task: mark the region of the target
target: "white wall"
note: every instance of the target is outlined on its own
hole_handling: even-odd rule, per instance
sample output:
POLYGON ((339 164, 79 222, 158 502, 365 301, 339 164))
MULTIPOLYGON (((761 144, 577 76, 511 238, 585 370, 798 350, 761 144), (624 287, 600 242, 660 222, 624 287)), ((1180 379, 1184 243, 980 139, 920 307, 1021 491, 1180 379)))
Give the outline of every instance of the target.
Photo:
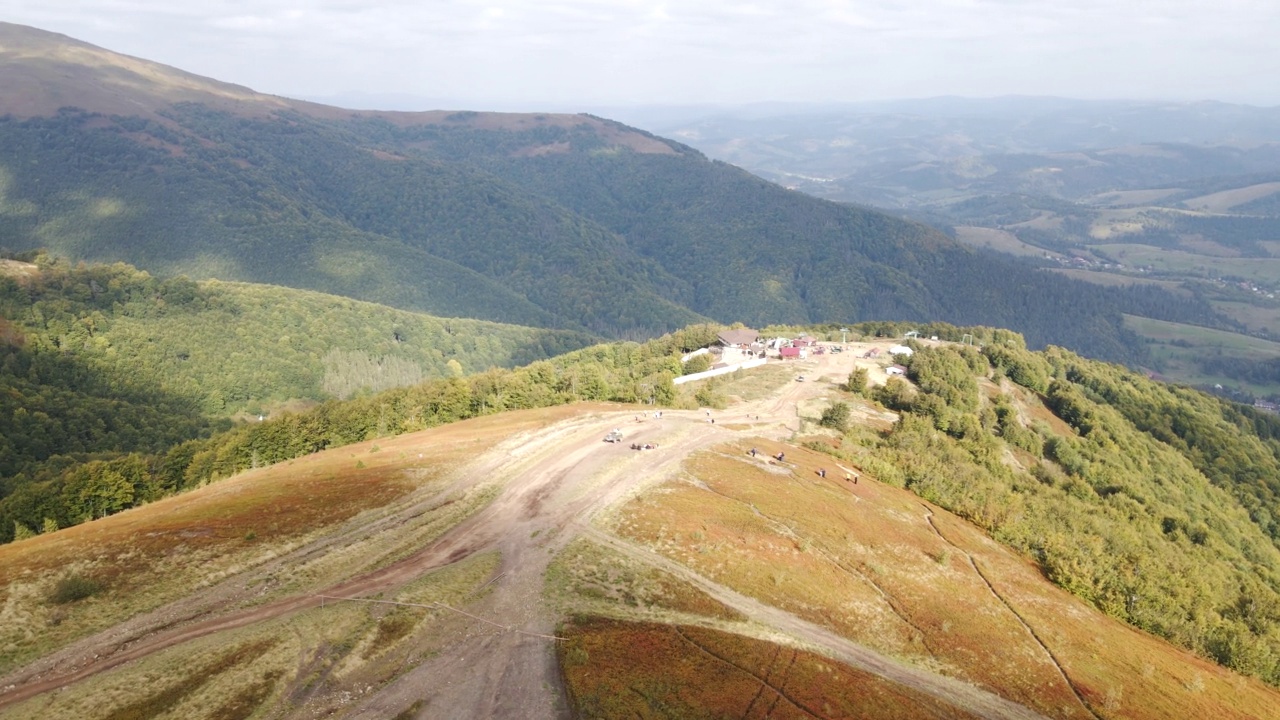
POLYGON ((679 385, 689 382, 708 378, 731 373, 743 369, 747 369, 761 366, 767 363, 767 359, 758 358, 737 364, 674 378, 672 382, 675 385, 679 385))

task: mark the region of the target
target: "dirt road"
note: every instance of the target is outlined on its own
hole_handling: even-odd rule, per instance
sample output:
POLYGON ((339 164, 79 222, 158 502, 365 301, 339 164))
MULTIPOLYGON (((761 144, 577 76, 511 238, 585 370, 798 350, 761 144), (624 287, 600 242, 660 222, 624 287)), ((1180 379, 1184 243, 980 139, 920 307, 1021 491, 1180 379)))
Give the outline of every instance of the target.
MULTIPOLYGON (((491 592, 465 610, 488 621, 463 619, 443 642, 447 649, 347 707, 348 717, 373 719, 392 716, 416 700, 425 700, 422 717, 499 718, 567 718, 551 639, 557 619, 542 601, 543 578, 549 562, 564 545, 581 533, 685 578, 754 619, 837 658, 986 717, 1017 718, 1038 717, 1026 709, 962 683, 905 666, 824 629, 715 584, 670 560, 604 533, 590 522, 596 515, 672 475, 690 453, 740 436, 786 438, 799 429, 796 407, 829 391, 823 376, 842 381, 854 367, 856 352, 813 357, 794 366, 809 379, 787 383, 769 396, 722 411, 665 411, 661 420, 630 411, 579 416, 504 442, 459 469, 450 485, 436 496, 345 530, 344 537, 395 532, 398 522, 458 489, 492 478, 501 478, 501 492, 491 503, 428 545, 397 562, 313 592, 230 613, 215 610, 246 585, 241 578, 79 642, 0 681, 0 709, 193 639, 282 617, 331 601, 321 596, 359 598, 394 591, 434 569, 482 551, 499 550, 502 564, 491 592), (604 444, 601 438, 614 427, 624 430, 624 442, 604 444), (654 450, 631 451, 630 443, 655 444, 654 450)), ((321 539, 276 562, 322 554, 341 539, 321 539)))

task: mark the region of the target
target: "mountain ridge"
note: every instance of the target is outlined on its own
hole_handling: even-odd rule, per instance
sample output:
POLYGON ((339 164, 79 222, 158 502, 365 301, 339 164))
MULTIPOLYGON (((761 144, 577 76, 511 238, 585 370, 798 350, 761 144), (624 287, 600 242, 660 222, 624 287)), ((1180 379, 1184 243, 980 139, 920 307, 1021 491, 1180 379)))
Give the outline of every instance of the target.
MULTIPOLYGON (((615 337, 644 338, 704 321, 765 323, 910 319, 1014 327, 1038 346, 1054 342, 1114 360, 1138 362, 1145 349, 1123 325, 1126 289, 1098 290, 1012 262, 978 254, 928 227, 862 208, 810 200, 715 161, 684 145, 595 116, 458 112, 366 113, 266 98, 252 114, 239 105, 190 103, 182 94, 147 117, 65 106, 47 116, 0 119, 0 140, 11 152, 0 170, 0 228, 15 251, 41 247, 76 260, 124 261, 159 272, 309 288, 439 314, 575 329, 615 337)), ((5 75, 18 77, 31 66, 10 58, 5 75)), ((44 45, 67 41, 44 34, 44 45)))

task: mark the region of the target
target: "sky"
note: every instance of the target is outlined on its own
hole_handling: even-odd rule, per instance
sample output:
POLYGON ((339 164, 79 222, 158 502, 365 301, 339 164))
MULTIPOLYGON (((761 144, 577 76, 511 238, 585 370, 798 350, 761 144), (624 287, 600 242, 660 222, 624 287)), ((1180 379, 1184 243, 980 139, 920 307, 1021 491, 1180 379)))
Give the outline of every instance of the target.
POLYGON ((58 32, 110 49, 273 94, 312 99, 362 96, 368 108, 415 109, 577 110, 611 106, 741 104, 764 102, 838 102, 943 96, 1047 95, 1091 99, 1217 100, 1271 106, 1280 103, 1280 0, 762 0, 755 2, 608 0, 253 0, 0 0, 0 19, 58 32))

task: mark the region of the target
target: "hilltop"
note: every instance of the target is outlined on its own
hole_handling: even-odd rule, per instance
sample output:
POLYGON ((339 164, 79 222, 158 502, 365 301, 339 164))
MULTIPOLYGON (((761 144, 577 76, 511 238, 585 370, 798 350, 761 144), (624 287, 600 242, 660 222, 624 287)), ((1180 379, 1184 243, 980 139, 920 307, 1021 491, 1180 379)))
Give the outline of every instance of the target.
POLYGON ((1027 353, 1008 333, 934 329, 983 337, 988 355, 946 341, 917 343, 908 381, 883 375, 892 358, 863 358, 900 341, 860 335, 841 352, 770 365, 705 386, 727 406, 693 410, 596 403, 499 413, 394 437, 378 437, 252 470, 170 499, 0 548, 0 577, 7 615, 0 715, 238 717, 263 711, 281 716, 430 717, 461 707, 477 717, 623 716, 1132 718, 1277 716, 1278 691, 1125 625, 1169 622, 1163 633, 1186 643, 1183 584, 1196 589, 1194 621, 1210 637, 1236 621, 1267 624, 1280 552, 1240 510, 1232 481, 1209 481, 1176 453, 1111 415, 1129 404, 1094 405, 1073 394, 1115 380, 1161 399, 1173 395, 1123 371, 1065 355, 1027 353), (1235 582, 1260 582, 1250 616, 1232 615, 1235 582), (823 430, 817 422, 837 402, 848 405, 847 431, 823 430), (1157 477, 1124 474, 1117 461, 1144 455, 1157 477), (873 381, 868 398, 844 389, 860 368, 873 381), (1037 550, 1024 544, 1044 522, 1058 523, 1037 550), (1047 393, 1036 391, 1050 365, 1062 371, 1047 393), (1152 533, 1167 550, 1132 554, 1152 533), (623 444, 600 441, 615 426, 626 435, 623 444), (1161 529, 1162 515, 1196 513, 1161 529), (1160 497, 1140 483, 1161 482, 1160 497))
POLYGON ((978 323, 1018 328, 1037 346, 1053 342, 1113 360, 1137 362, 1145 353, 1121 316, 1152 305, 1165 308, 1159 319, 1179 321, 1206 311, 1195 302, 1164 295, 1153 299, 1122 288, 1098 289, 973 251, 925 225, 798 195, 702 155, 685 145, 594 116, 458 112, 388 113, 351 111, 257 94, 29 28, 5 26, 0 57, 12 94, 0 94, 0 141, 8 151, 0 173, 0 227, 12 251, 41 247, 73 260, 124 261, 158 274, 276 284, 311 289, 434 314, 576 330, 623 338, 650 337, 695 322, 845 322, 884 318, 978 323))

